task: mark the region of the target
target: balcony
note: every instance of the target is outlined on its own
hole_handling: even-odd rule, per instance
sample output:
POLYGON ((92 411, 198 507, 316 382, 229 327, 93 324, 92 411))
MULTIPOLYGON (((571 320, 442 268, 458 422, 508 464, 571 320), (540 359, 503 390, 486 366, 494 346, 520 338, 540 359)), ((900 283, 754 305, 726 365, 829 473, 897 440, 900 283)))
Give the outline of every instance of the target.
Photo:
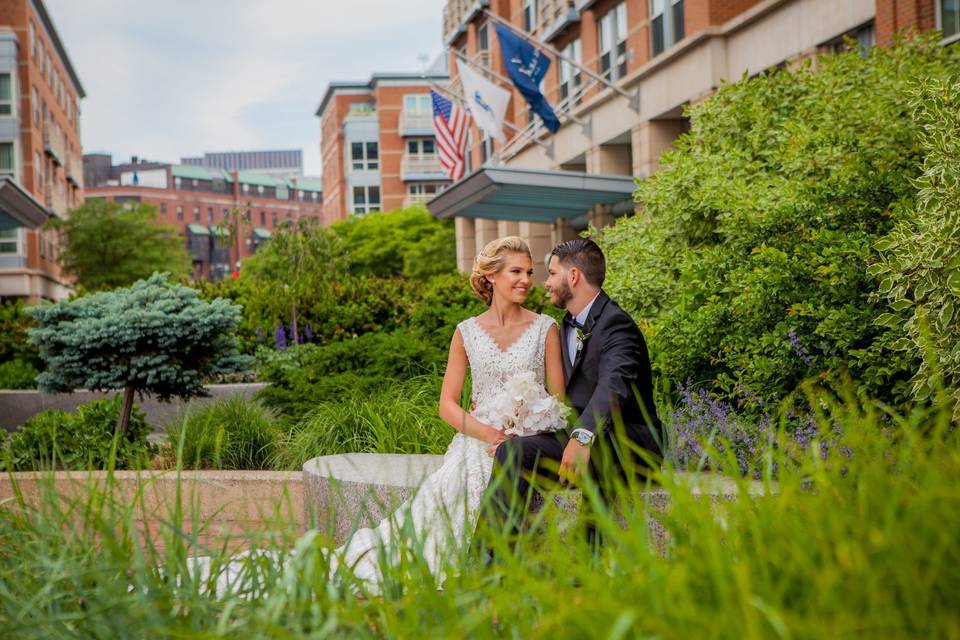
POLYGON ((562 34, 568 27, 580 21, 580 15, 577 8, 565 0, 542 0, 540 22, 543 39, 547 41, 551 40, 562 34))
POLYGON ((443 11, 443 38, 445 43, 449 45, 454 40, 466 31, 466 24, 477 14, 489 7, 490 0, 448 0, 443 11))
POLYGON ((51 157, 55 164, 63 165, 65 156, 65 147, 63 137, 58 127, 49 121, 47 121, 43 129, 43 141, 45 153, 51 157))
POLYGON ((436 197, 436 194, 409 194, 405 197, 403 206, 405 208, 417 205, 425 206, 427 202, 436 197))
POLYGON ((67 211, 67 198, 64 190, 53 185, 51 180, 47 180, 45 187, 45 206, 58 217, 65 218, 67 211))
POLYGON ((400 136, 434 136, 433 118, 432 114, 402 111, 400 115, 399 124, 400 136))
POLYGON ((65 171, 66 179, 76 187, 81 189, 82 167, 82 160, 75 156, 69 154, 66 156, 65 171))
POLYGON ((406 181, 426 181, 449 180, 449 176, 444 171, 436 155, 412 156, 406 155, 402 158, 401 169, 401 180, 406 181))

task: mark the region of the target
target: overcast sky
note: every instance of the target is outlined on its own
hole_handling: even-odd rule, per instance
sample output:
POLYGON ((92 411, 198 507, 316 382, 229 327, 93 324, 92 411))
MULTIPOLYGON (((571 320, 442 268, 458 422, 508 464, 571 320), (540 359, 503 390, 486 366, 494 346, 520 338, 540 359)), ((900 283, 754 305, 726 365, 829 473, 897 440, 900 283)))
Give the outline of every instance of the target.
POLYGON ((443 0, 48 0, 44 1, 88 96, 81 103, 81 130, 84 152, 111 152, 116 163, 135 155, 152 160, 176 162, 183 156, 197 156, 206 151, 277 149, 303 149, 306 175, 320 175, 319 121, 314 114, 328 82, 336 80, 366 81, 373 71, 418 72, 423 68, 417 56, 428 54, 431 60, 442 53, 441 31, 443 0))

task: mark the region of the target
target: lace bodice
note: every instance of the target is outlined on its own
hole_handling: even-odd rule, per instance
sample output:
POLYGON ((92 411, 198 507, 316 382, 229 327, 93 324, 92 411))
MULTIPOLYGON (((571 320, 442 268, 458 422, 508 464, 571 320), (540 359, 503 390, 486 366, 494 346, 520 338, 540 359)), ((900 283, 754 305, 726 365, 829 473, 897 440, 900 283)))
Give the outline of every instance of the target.
POLYGON ((495 398, 507 380, 516 373, 533 370, 540 385, 545 384, 545 344, 549 328, 556 322, 549 316, 541 313, 506 351, 501 350, 498 344, 481 326, 474 316, 458 324, 458 328, 462 336, 472 375, 472 400, 478 409, 495 398))

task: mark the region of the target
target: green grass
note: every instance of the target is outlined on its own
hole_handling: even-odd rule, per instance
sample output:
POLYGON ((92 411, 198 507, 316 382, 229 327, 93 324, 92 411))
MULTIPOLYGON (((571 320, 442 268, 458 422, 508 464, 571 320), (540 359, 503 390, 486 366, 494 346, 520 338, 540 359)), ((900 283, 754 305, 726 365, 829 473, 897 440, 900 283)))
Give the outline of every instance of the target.
POLYGON ((277 469, 299 470, 307 460, 318 456, 352 452, 383 453, 423 453, 442 454, 448 446, 454 432, 438 416, 439 379, 435 376, 423 376, 400 382, 391 381, 381 389, 372 393, 361 391, 346 394, 334 401, 322 402, 283 435, 271 460, 272 466, 277 469))
MULTIPOLYGON (((452 576, 439 592, 428 578, 415 551, 407 555, 399 569, 389 568, 384 597, 358 596, 345 576, 331 580, 322 536, 305 539, 284 567, 265 559, 247 561, 256 584, 214 598, 211 584, 196 581, 187 570, 186 557, 198 553, 224 556, 222 550, 201 549, 182 525, 191 501, 171 512, 162 533, 163 552, 150 545, 141 550, 132 521, 139 507, 107 484, 70 503, 50 495, 37 509, 12 501, 0 509, 0 627, 8 638, 294 638, 398 637, 623 638, 960 638, 960 441, 946 409, 884 419, 884 408, 819 392, 812 399, 825 432, 843 431, 835 450, 846 447, 850 454, 821 458, 816 447, 806 451, 770 450, 760 471, 764 497, 750 497, 747 478, 730 478, 739 488, 736 498, 715 502, 697 496, 687 476, 667 468, 656 478, 672 500, 665 513, 650 512, 637 486, 621 487, 619 516, 601 509, 597 520, 609 543, 595 561, 581 536, 549 505, 539 516, 542 526, 509 552, 504 535, 488 531, 485 538, 500 551, 498 564, 486 569, 469 550, 450 560, 452 576), (657 517, 669 533, 671 542, 661 552, 647 534, 647 517, 657 517)), ((291 528, 278 527, 280 546, 294 544, 291 528)), ((274 548, 262 537, 250 539, 254 546, 274 548)))

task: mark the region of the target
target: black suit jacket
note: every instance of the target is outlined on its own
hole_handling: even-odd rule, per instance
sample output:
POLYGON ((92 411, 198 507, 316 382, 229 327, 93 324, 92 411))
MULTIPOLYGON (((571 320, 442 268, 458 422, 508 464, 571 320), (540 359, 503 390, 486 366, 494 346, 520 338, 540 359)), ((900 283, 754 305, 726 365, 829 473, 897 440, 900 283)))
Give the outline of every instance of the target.
POLYGON ((589 334, 571 366, 568 351, 567 332, 572 330, 565 322, 562 326, 561 339, 567 398, 579 416, 578 425, 596 433, 603 429, 612 429, 617 414, 622 421, 627 435, 633 442, 657 455, 662 455, 663 430, 655 408, 650 360, 643 336, 633 319, 601 290, 589 311, 583 331, 589 334))

